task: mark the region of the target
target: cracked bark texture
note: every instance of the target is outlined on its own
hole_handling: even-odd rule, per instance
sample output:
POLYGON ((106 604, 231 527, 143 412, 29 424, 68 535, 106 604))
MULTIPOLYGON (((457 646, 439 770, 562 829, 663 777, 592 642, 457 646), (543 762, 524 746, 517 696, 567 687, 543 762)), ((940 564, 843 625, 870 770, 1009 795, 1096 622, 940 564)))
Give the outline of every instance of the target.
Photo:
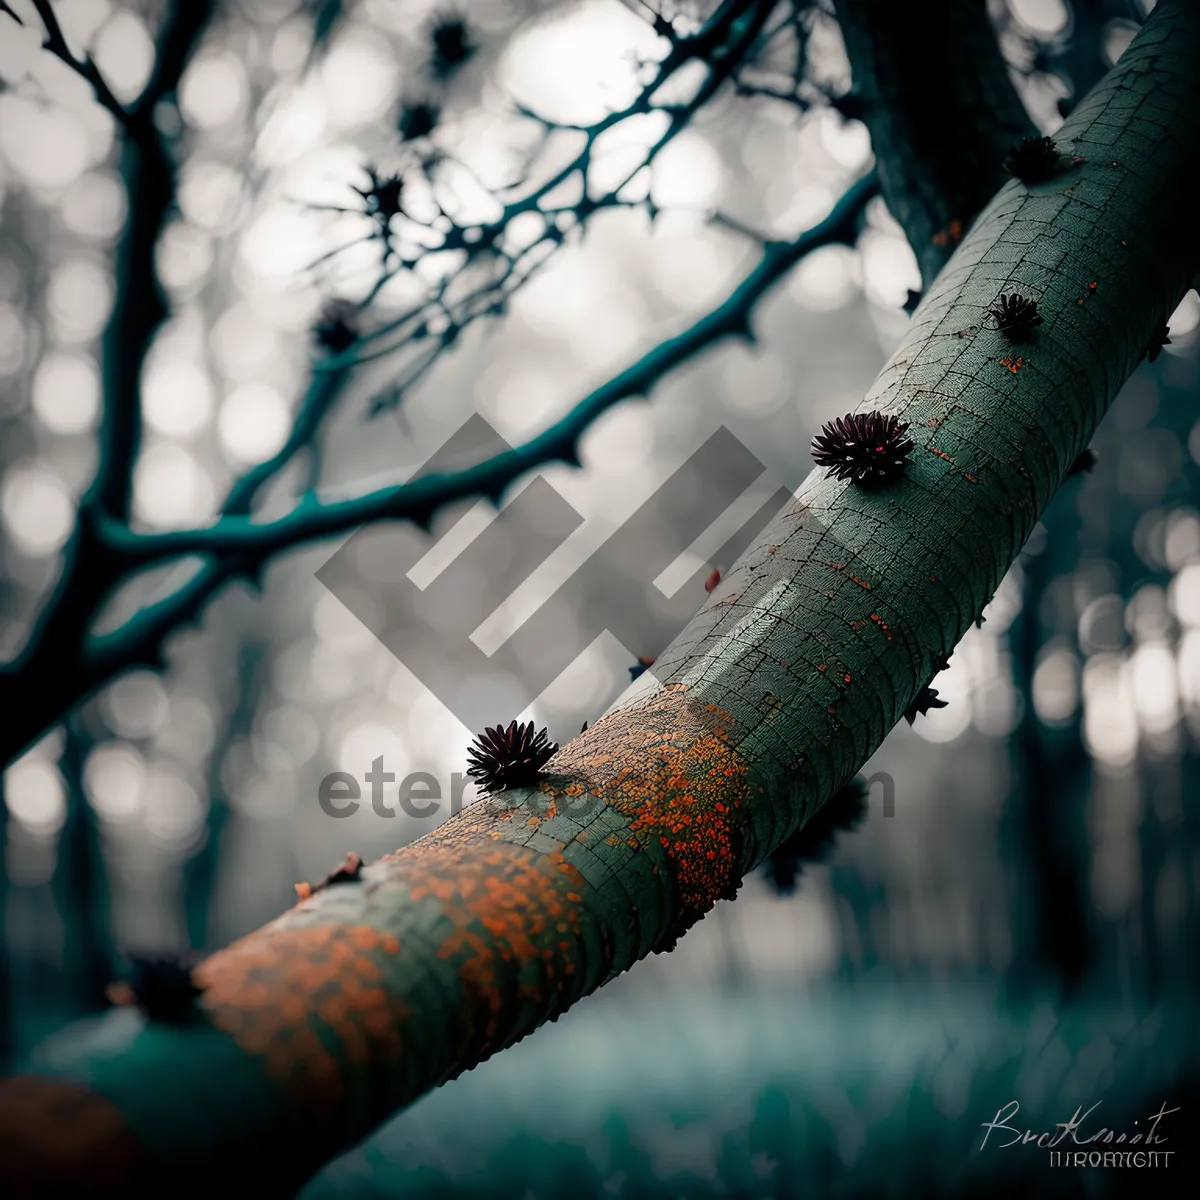
POLYGON ((416 843, 365 868, 357 881, 328 887, 198 967, 202 1016, 191 1026, 148 1025, 129 1011, 62 1033, 26 1075, 0 1084, 0 1181, 19 1194, 41 1194, 64 1182, 113 1180, 128 1188, 187 1173, 199 1189, 230 1178, 284 1194, 399 1108, 519 1039, 653 950, 663 950, 828 799, 866 760, 979 613, 1156 329, 1189 287, 1198 261, 1190 164, 1200 133, 1200 11, 1183 0, 1164 0, 1116 67, 1062 128, 1059 141, 1082 160, 1059 178, 1031 189, 1011 180, 995 196, 936 281, 862 407, 894 411, 910 423, 916 446, 907 473, 889 488, 870 492, 813 474, 655 665, 602 719, 559 752, 542 787, 474 806, 416 843), (1044 319, 1033 342, 1014 348, 984 318, 997 294, 1014 290, 1038 299, 1044 319))
POLYGON ((950 257, 969 225, 1007 179, 1003 163, 1010 144, 1037 133, 1012 83, 983 0, 930 0, 916 7, 889 0, 836 0, 835 9, 852 69, 853 90, 844 111, 863 120, 869 130, 884 198, 917 255, 923 285, 926 289, 950 257))

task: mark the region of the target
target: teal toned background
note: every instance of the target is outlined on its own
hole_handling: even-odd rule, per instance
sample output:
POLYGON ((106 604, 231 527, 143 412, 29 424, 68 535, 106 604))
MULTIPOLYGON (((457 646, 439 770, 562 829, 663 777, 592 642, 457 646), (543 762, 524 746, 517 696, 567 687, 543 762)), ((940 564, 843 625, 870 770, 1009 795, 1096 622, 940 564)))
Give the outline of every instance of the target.
MULTIPOLYGON (((1189 1015, 1198 989, 1200 658, 1200 301, 1192 291, 1171 319, 1171 345, 1132 377, 1096 437, 1096 470, 1067 480, 1018 563, 936 684, 950 706, 897 729, 864 770, 895 779, 895 816, 879 804, 782 898, 758 876, 687 935, 516 1048, 428 1097, 309 1185, 304 1196, 496 1194, 793 1194, 924 1194, 943 1186, 998 1189, 1023 1147, 980 1149, 983 1122, 1020 1096, 1022 1128, 1045 1129, 1099 1100, 1098 1121, 1122 1128, 1178 1105, 1161 1129, 1186 1163, 1198 1043, 1189 1015)), ((317 784, 330 771, 430 771, 447 791, 471 736, 313 577, 334 547, 324 544, 276 560, 259 596, 235 586, 171 645, 169 672, 126 675, 4 773, 4 1049, 17 1055, 62 1023, 98 1011, 124 952, 171 953, 224 946, 288 906, 295 881, 320 879, 351 849, 370 859, 426 833, 432 821, 322 814, 317 784)), ((184 80, 180 109, 193 134, 159 265, 175 310, 142 379, 147 440, 135 479, 135 516, 153 529, 196 523, 237 475, 279 448, 309 356, 308 332, 322 296, 360 297, 376 251, 307 266, 360 232, 354 218, 313 211, 311 204, 349 204, 357 167, 395 155, 395 110, 420 82, 415 34, 433 6, 400 0, 352 5, 305 76, 315 5, 259 0, 225 12, 184 80)), ((816 221, 871 161, 866 128, 833 113, 729 96, 712 104, 656 161, 650 186, 660 217, 625 208, 601 214, 517 294, 502 325, 473 327, 395 413, 366 417, 389 373, 362 371, 324 437, 312 477, 332 495, 407 476, 474 411, 515 443, 720 299, 760 252, 742 226, 790 237, 816 221)), ((31 72, 6 28, 0 71, 0 654, 14 654, 55 572, 76 501, 94 469, 99 393, 97 342, 114 291, 109 253, 124 216, 110 129, 61 77, 31 72)), ((602 416, 582 439, 582 472, 556 465, 543 472, 587 519, 556 565, 561 579, 722 422, 762 459, 772 479, 798 484, 819 424, 855 406, 908 323, 902 304, 920 276, 899 229, 876 200, 857 247, 825 247, 804 260, 756 311, 757 346, 724 345, 667 376, 650 401, 627 401, 602 416)), ((443 131, 483 184, 462 184, 469 206, 543 152, 511 99, 556 119, 587 124, 628 99, 649 27, 619 0, 549 3, 471 0, 482 49, 444 99, 443 131)), ((527 713, 564 741, 616 697, 640 648, 601 638, 527 713)), ((137 6, 96 1, 70 10, 114 85, 135 91, 145 77, 146 22, 137 6)), ((1014 65, 1075 29, 1070 8, 1051 0, 1013 0, 996 10, 1014 65)), ((849 81, 834 23, 822 17, 809 47, 810 72, 837 92, 849 81)), ((1064 85, 1035 69, 1019 79, 1032 114, 1049 132, 1064 85)), ((1137 6, 1106 5, 1099 48, 1113 62, 1135 27, 1137 6)), ((491 623, 495 640, 558 581, 548 577, 491 623)), ((617 172, 656 132, 634 127, 607 151, 617 172)), ((1176 1176, 1142 1170, 1138 1186, 1164 1195, 1176 1176)), ((1070 1187, 1047 1166, 1040 1188, 1070 1187)))

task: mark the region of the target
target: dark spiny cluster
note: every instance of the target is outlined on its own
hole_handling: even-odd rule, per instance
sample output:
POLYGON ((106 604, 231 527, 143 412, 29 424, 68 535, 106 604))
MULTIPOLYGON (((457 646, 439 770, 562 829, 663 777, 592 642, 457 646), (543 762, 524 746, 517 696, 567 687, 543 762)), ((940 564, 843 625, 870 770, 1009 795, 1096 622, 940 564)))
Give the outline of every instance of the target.
POLYGON ((783 842, 765 861, 762 868, 772 889, 779 895, 794 894, 802 865, 822 861, 833 848, 838 834, 850 830, 861 821, 866 811, 867 784, 862 777, 856 777, 838 792, 799 829, 783 842))
POLYGON ((1079 455, 1068 471, 1068 476, 1090 473, 1099 461, 1098 455, 1088 447, 1079 455))
POLYGON ((313 337, 319 346, 333 353, 340 353, 350 348, 358 340, 359 334, 356 326, 357 318, 357 309, 352 303, 342 300, 333 300, 325 304, 318 319, 313 328, 313 337))
POLYGON ((858 484, 868 485, 892 479, 903 470, 907 456, 914 446, 905 436, 909 426, 894 416, 877 411, 866 413, 848 414, 824 425, 812 444, 812 455, 818 465, 826 468, 832 477, 851 480, 858 484))
POLYGON ((438 125, 441 115, 439 107, 427 100, 404 103, 397 119, 397 128, 400 138, 405 141, 412 141, 429 136, 438 125))
POLYGON ((191 967, 177 958, 146 958, 131 956, 128 981, 111 985, 107 994, 114 1003, 135 1006, 142 1010, 150 1020, 166 1023, 179 1024, 190 1020, 195 1014, 195 1002, 204 990, 193 981, 191 967))
POLYGON ((1159 327, 1145 352, 1148 361, 1153 363, 1161 353, 1162 347, 1171 344, 1169 336, 1169 326, 1165 323, 1159 327))
POLYGON ((482 735, 478 735, 468 751, 469 766, 467 772, 485 794, 492 794, 534 784, 538 779, 541 769, 559 748, 557 743, 550 743, 545 729, 535 732, 534 722, 519 724, 514 720, 506 727, 486 728, 482 735))
POLYGON ((370 178, 370 186, 364 189, 354 188, 363 199, 366 214, 376 219, 385 229, 394 217, 403 212, 402 201, 404 182, 400 175, 381 175, 372 167, 368 166, 366 170, 370 178))
POLYGON ((1026 137, 1010 148, 1004 164, 1007 171, 1027 185, 1044 182, 1052 178, 1061 169, 1062 159, 1054 141, 1048 137, 1026 137))
POLYGON ((1017 341, 1027 339, 1041 319, 1039 314, 1037 301, 1013 293, 1000 296, 988 311, 988 315, 994 320, 997 330, 1003 333, 1011 340, 1017 341))
POLYGON ((472 41, 466 19, 457 13, 446 12, 437 16, 430 27, 429 37, 431 52, 431 64, 435 75, 443 79, 452 74, 473 56, 476 48, 472 41))
POLYGON ((946 701, 939 699, 937 690, 928 686, 923 686, 906 711, 904 715, 910 726, 914 723, 918 715, 925 715, 932 709, 944 708, 949 705, 946 701))

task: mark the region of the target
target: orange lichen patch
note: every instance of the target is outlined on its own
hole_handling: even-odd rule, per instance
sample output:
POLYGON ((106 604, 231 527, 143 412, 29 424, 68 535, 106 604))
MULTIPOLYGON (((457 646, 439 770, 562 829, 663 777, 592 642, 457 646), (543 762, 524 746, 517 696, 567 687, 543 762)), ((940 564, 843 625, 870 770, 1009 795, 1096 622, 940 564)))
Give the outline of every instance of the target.
POLYGON ((845 564, 836 562, 825 562, 824 565, 836 571, 840 571, 844 568, 845 564))
POLYGON ((865 619, 856 619, 849 622, 851 630, 856 633, 862 630, 866 626, 867 622, 865 619))
POLYGON ((1092 291, 1096 290, 1098 285, 1098 281, 1090 281, 1087 286, 1092 291))
POLYGON ((942 450, 932 446, 927 446, 926 449, 931 453, 947 462, 953 463, 954 461, 950 455, 942 450))
POLYGON ((54 1076, 20 1075, 0 1081, 0 1194, 12 1196, 83 1194, 126 1194, 144 1153, 116 1107, 110 1101, 73 1080, 54 1076))
POLYGON ((1024 358, 1019 356, 1014 358, 1006 356, 999 359, 1000 365, 1004 366, 1013 373, 1017 373, 1024 364, 1024 358))
POLYGON ((976 476, 969 473, 964 473, 963 477, 973 484, 977 483, 978 481, 976 476))
POLYGON ((852 574, 849 577, 853 582, 866 590, 871 590, 872 585, 859 577, 852 574))
POLYGON ((888 624, 884 622, 878 613, 872 613, 870 619, 875 622, 879 629, 884 632, 888 641, 892 641, 892 636, 888 624))
POLYGON ((656 844, 665 851, 678 896, 680 929, 690 925, 720 898, 731 893, 740 874, 739 812, 748 796, 747 764, 728 741, 732 718, 714 705, 698 706, 683 696, 661 692, 646 702, 611 713, 566 747, 555 762, 556 769, 587 779, 589 790, 630 820, 630 831, 641 847, 656 844))
POLYGON ((333 1110, 345 1098, 345 1077, 355 1064, 393 1061, 401 1052, 401 1027, 410 1009, 383 985, 383 959, 400 951, 398 939, 370 926, 333 924, 284 928, 276 924, 263 928, 199 964, 192 974, 205 993, 200 1003, 212 1024, 230 1034, 245 1052, 265 1060, 266 1072, 291 1090, 305 1106, 318 1113, 333 1110))
MULTIPOLYGON (((546 1004, 565 991, 565 978, 575 973, 575 947, 581 932, 586 881, 560 850, 542 852, 492 836, 496 816, 485 811, 478 815, 467 811, 434 833, 384 859, 394 866, 396 880, 407 884, 412 902, 435 901, 452 930, 435 949, 438 958, 453 965, 463 990, 467 1020, 459 1053, 475 1060, 497 1048, 527 1003, 546 1004)), ((593 734, 595 725, 575 740, 585 740, 593 734)), ((561 775, 560 754, 555 760, 555 775, 561 775)))
POLYGON ((932 236, 931 240, 934 245, 945 246, 960 240, 963 233, 963 226, 961 221, 955 219, 950 222, 946 229, 939 231, 932 236))

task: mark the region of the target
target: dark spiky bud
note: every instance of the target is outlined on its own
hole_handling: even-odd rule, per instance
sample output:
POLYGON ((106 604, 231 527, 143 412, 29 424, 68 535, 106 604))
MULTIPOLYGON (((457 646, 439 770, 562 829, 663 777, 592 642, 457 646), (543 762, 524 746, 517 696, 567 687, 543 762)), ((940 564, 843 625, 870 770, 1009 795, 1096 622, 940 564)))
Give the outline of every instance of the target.
POLYGON ((1004 164, 1007 171, 1027 185, 1048 181, 1061 169, 1062 158, 1053 139, 1044 137, 1027 137, 1010 147, 1004 164))
POLYGON ((932 660, 937 672, 945 671, 948 667, 952 653, 941 654, 943 653, 934 651, 932 655, 932 660))
POLYGON ((366 215, 373 217, 386 227, 394 217, 403 212, 402 201, 404 186, 403 176, 397 175, 381 175, 372 167, 367 167, 367 172, 370 178, 370 185, 367 189, 354 188, 363 199, 366 215))
POLYGON ((880 483, 897 476, 902 470, 914 444, 904 436, 909 426, 894 416, 877 411, 848 414, 824 425, 812 444, 812 456, 818 465, 827 468, 830 476, 864 485, 880 483))
POLYGON ((939 699, 937 690, 923 685, 904 715, 910 726, 914 723, 918 715, 925 715, 932 709, 938 709, 948 707, 948 702, 939 699))
POLYGON ((439 123, 441 114, 440 109, 429 100, 408 102, 402 107, 397 120, 397 128, 402 141, 412 141, 427 137, 432 133, 439 123))
POLYGON ((542 768, 559 749, 558 743, 549 743, 547 730, 536 731, 533 722, 519 724, 515 719, 507 727, 499 726, 485 729, 468 750, 469 765, 467 773, 486 795, 535 784, 542 768))
POLYGON ((106 993, 111 1002, 119 1005, 136 1006, 152 1021, 175 1024, 185 1023, 195 1016, 195 1002, 204 990, 193 980, 191 967, 178 958, 148 958, 131 956, 128 980, 110 985, 106 993))
POLYGON ((1171 344, 1169 334, 1169 326, 1164 322, 1157 331, 1145 352, 1148 361, 1153 363, 1161 353, 1162 347, 1171 344))
POLYGON ((999 296, 988 312, 998 330, 1014 341, 1027 339, 1041 319, 1039 314, 1037 301, 1013 293, 999 296))
POLYGON ((333 300, 325 304, 318 319, 313 328, 313 337, 319 346, 333 353, 341 353, 355 344, 359 336, 357 328, 357 307, 346 300, 333 300))
POLYGON ((803 864, 820 862, 827 857, 835 844, 838 834, 854 828, 866 814, 868 789, 865 779, 859 776, 843 787, 800 828, 782 843, 765 861, 762 868, 773 891, 780 895, 789 895, 795 892, 803 864))
POLYGON ((466 18, 456 13, 446 12, 437 17, 430 28, 431 63, 434 73, 441 79, 452 74, 473 56, 476 48, 472 41, 466 18))
POLYGON ((1098 456, 1093 450, 1087 447, 1077 458, 1068 471, 1068 476, 1090 473, 1099 461, 1098 456))
POLYGON ((922 298, 922 293, 916 290, 908 289, 905 302, 902 306, 904 312, 911 316, 919 305, 922 298))

